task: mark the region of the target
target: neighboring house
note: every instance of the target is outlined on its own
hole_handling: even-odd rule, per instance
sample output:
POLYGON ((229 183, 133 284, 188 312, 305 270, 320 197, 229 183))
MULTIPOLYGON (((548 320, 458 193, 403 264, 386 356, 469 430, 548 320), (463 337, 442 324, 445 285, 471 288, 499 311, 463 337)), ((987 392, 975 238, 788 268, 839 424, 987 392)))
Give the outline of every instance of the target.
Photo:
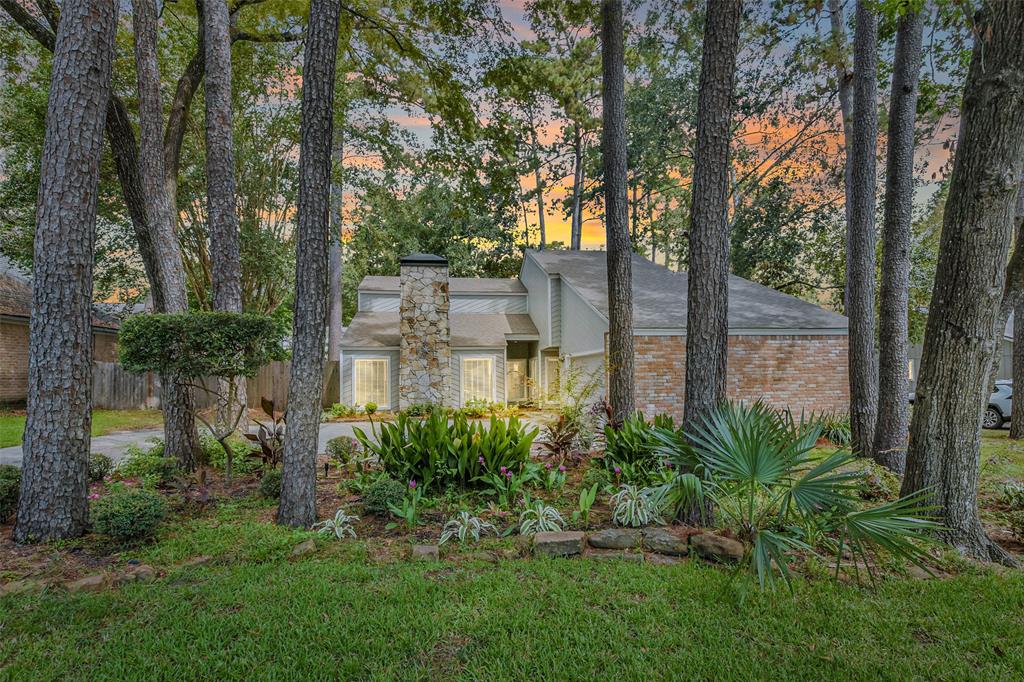
MULTIPOLYGON (((27 398, 29 346, 29 322, 32 300, 31 282, 28 276, 0 255, 0 404, 21 404, 27 398)), ((116 318, 97 308, 93 321, 94 360, 112 362, 117 361, 117 331, 119 325, 116 318)))
MULTIPOLYGON (((518 279, 449 278, 446 259, 417 253, 401 260, 399 277, 366 276, 358 288, 358 309, 342 339, 342 402, 359 405, 370 402, 391 410, 428 402, 460 406, 471 400, 523 402, 557 395, 560 378, 570 365, 603 374, 608 323, 606 253, 595 251, 527 251, 518 279)), ((731 399, 764 400, 799 411, 848 410, 847 319, 812 304, 737 277, 730 276, 728 394, 731 399)), ((665 412, 681 416, 684 395, 687 277, 633 254, 634 326, 636 350, 636 406, 649 414, 665 412)))
MULTIPOLYGON (((1014 333, 1014 317, 1011 311, 1005 327, 1003 337, 1000 344, 999 366, 996 378, 998 380, 1012 380, 1012 357, 1014 333)), ((915 392, 920 369, 920 364, 923 351, 923 342, 911 346, 908 352, 908 367, 909 389, 911 393, 915 392)))

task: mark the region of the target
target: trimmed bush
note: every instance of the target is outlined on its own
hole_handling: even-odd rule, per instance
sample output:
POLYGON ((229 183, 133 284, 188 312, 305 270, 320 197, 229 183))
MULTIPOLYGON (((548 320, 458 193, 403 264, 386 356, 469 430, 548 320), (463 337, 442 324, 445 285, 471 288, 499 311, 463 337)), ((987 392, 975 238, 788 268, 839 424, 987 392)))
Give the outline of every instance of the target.
POLYGON ((89 482, 97 482, 101 481, 110 474, 114 467, 113 462, 110 457, 102 453, 90 453, 88 469, 89 482))
POLYGON ((280 499, 282 475, 282 471, 277 468, 266 470, 259 481, 259 493, 264 497, 272 499, 280 499))
POLYGON ((341 465, 349 464, 360 452, 360 446, 358 440, 350 436, 339 436, 328 440, 326 447, 326 454, 337 461, 341 465))
POLYGON ((20 488, 21 472, 20 468, 10 465, 0 465, 0 523, 5 523, 13 517, 17 510, 20 488))
POLYGON ((362 500, 364 508, 369 514, 384 515, 388 514, 391 506, 397 506, 401 504, 405 496, 406 486, 400 482, 389 478, 373 482, 367 486, 363 494, 362 500))
POLYGON ((93 530, 118 542, 126 542, 144 539, 152 536, 166 515, 167 511, 166 503, 161 495, 151 490, 127 488, 117 488, 108 495, 93 502, 90 511, 93 530))
POLYGON ((177 462, 173 459, 163 456, 162 451, 163 447, 161 443, 158 447, 161 454, 153 454, 158 448, 148 451, 132 446, 127 449, 127 456, 116 466, 115 473, 122 478, 136 478, 142 481, 146 487, 153 487, 170 484, 181 473, 177 462))

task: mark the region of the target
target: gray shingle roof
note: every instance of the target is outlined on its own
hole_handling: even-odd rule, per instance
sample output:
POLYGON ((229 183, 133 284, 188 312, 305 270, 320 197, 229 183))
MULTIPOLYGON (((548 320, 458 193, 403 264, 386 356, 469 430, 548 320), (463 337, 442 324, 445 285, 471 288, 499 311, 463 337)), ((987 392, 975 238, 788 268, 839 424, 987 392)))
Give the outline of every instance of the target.
MULTIPOLYGON (((12 262, 6 257, 0 254, 0 314, 27 319, 31 316, 32 302, 32 285, 30 275, 12 262)), ((93 304, 93 326, 99 328, 118 329, 120 323, 119 319, 106 313, 99 304, 93 304)))
MULTIPOLYGON (((476 293, 485 294, 526 294, 527 290, 518 279, 482 278, 465 278, 451 277, 449 281, 450 292, 472 294, 476 293)), ((398 293, 400 285, 400 277, 392 276, 365 276, 358 287, 359 291, 375 292, 398 293)))
MULTIPOLYGON (((510 336, 525 340, 539 338, 538 332, 528 314, 471 314, 451 313, 450 318, 452 348, 503 348, 510 336)), ((395 312, 358 312, 352 319, 340 342, 343 348, 394 348, 400 346, 399 314, 395 312)))
MULTIPOLYGON (((845 317, 808 302, 730 274, 729 281, 729 328, 736 330, 802 330, 845 331, 849 325, 845 317)), ((634 324, 637 329, 686 329, 687 273, 672 271, 633 253, 632 268, 634 304, 634 324)), ((602 251, 531 250, 527 252, 547 274, 558 275, 607 318, 607 286, 606 253, 602 251)))

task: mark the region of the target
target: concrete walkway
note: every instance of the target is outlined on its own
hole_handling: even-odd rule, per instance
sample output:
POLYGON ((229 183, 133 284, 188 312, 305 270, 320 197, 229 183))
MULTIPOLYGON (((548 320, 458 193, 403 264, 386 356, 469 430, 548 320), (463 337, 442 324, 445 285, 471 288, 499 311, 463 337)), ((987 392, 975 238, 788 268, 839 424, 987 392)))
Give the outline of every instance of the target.
MULTIPOLYGON (((134 445, 145 447, 148 440, 162 437, 163 433, 162 429, 149 429, 145 430, 116 432, 92 438, 91 451, 106 454, 116 462, 123 458, 128 447, 134 445)), ((320 425, 318 451, 324 453, 328 439, 343 435, 354 436, 353 427, 358 427, 369 433, 371 428, 369 422, 331 422, 320 425)), ((22 459, 21 445, 0 449, 0 464, 12 464, 20 466, 22 459)))

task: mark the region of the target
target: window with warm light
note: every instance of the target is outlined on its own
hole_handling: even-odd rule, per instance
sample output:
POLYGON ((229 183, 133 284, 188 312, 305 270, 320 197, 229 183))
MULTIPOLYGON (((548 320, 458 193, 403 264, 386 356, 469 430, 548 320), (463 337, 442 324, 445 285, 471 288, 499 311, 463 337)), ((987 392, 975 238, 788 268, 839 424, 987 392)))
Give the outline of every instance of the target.
POLYGON ((461 387, 463 404, 473 401, 494 401, 494 396, 493 392, 494 382, 493 357, 467 357, 462 359, 461 387))
POLYGON ((363 406, 369 403, 374 403, 383 408, 390 407, 388 390, 389 360, 385 358, 358 358, 353 360, 353 374, 354 404, 363 406))

